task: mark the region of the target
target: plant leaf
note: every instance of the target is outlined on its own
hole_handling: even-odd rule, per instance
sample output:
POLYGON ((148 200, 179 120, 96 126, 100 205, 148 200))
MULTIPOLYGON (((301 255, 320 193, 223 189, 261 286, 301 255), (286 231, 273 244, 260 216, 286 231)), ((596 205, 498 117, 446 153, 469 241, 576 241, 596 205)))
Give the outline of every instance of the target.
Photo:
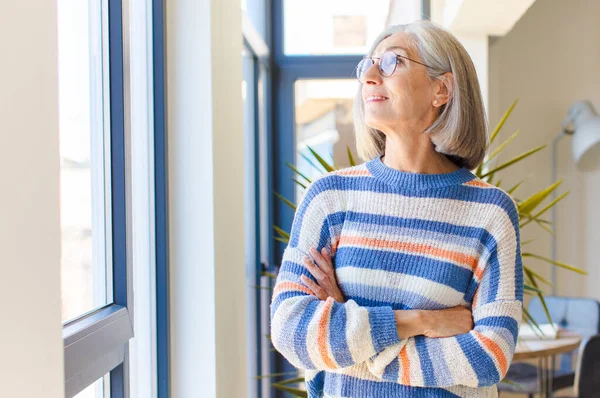
POLYGON ((516 157, 484 174, 483 174, 482 178, 508 167, 513 164, 518 162, 529 156, 530 156, 535 153, 546 147, 546 145, 541 145, 531 150, 527 151, 516 157))
POLYGON ((290 235, 287 232, 275 225, 273 225, 273 229, 274 228, 276 232, 278 232, 281 236, 289 239, 290 235))
POLYGON ((280 237, 274 237, 274 239, 285 244, 288 244, 289 243, 289 239, 287 239, 280 237))
POLYGON ((350 166, 356 166, 355 160, 354 159, 351 150, 349 146, 347 146, 348 159, 349 161, 350 166))
POLYGON ((296 207, 295 205, 280 194, 276 192, 273 193, 296 212, 296 207))
POLYGON ((537 213, 536 213, 534 217, 538 217, 539 216, 545 212, 561 200, 565 197, 570 194, 570 191, 568 191, 562 194, 551 202, 545 207, 540 211, 537 213))
MULTIPOLYGON (((549 311, 542 292, 538 290, 538 296, 540 299, 546 315, 548 320, 551 325, 553 322, 549 311)), ((529 270, 524 270, 524 271, 530 281, 534 286, 536 289, 538 286, 534 277, 529 270)))
POLYGON ((527 271, 537 278, 539 280, 543 282, 549 286, 552 286, 552 283, 547 280, 540 275, 538 274, 529 267, 525 265, 523 265, 524 270, 527 269, 527 271))
POLYGON ((539 338, 543 336, 543 332, 537 323, 533 318, 525 307, 523 307, 523 314, 525 317, 527 321, 532 327, 532 328, 535 326, 539 332, 539 335, 534 327, 534 330, 539 338))
POLYGON ((487 164, 496 157, 508 144, 516 138, 519 133, 519 130, 518 130, 514 133, 506 140, 493 151, 488 158, 484 163, 485 166, 487 164))
POLYGON ((524 289, 530 291, 532 291, 538 293, 542 293, 544 292, 534 287, 524 284, 524 289))
POLYGON ((526 180, 524 179, 520 181, 507 191, 508 194, 511 195, 512 195, 514 191, 516 191, 521 184, 526 180))
POLYGON ((278 383, 273 383, 272 386, 277 389, 282 391, 291 393, 292 394, 297 397, 307 398, 308 396, 307 392, 303 390, 296 388, 289 387, 284 385, 276 384, 278 383))
POLYGON ((497 125, 490 137, 489 144, 491 145, 495 139, 501 129, 512 112, 519 100, 515 100, 507 110, 500 121, 497 125))
POLYGON ((323 173, 324 171, 324 170, 316 165, 308 156, 301 152, 299 152, 302 158, 306 160, 312 167, 320 173, 323 173))
POLYGON ((304 180, 310 184, 311 182, 311 180, 304 175, 304 174, 297 170, 297 168, 293 165, 288 162, 286 162, 286 165, 291 169, 297 174, 303 178, 304 180))
POLYGON ((334 171, 334 168, 330 165, 316 152, 309 146, 307 144, 307 147, 312 154, 328 173, 334 171))
POLYGON ((528 214, 532 211, 549 195, 562 183, 562 180, 559 180, 548 187, 534 194, 519 204, 518 209, 520 213, 528 214))
POLYGON ((281 381, 279 381, 275 384, 283 385, 297 383, 306 381, 304 377, 296 377, 294 378, 281 381))
POLYGON ((280 373, 276 373, 265 375, 256 376, 253 378, 257 379, 260 379, 276 377, 288 375, 294 375, 298 373, 296 372, 284 372, 280 373))
POLYGON ((303 188, 306 189, 307 187, 307 186, 300 182, 296 179, 293 179, 294 182, 299 185, 303 188))
POLYGON ((526 253, 522 253, 522 257, 531 257, 539 259, 558 266, 578 273, 583 275, 587 275, 587 272, 578 268, 572 266, 558 261, 554 261, 545 257, 531 253, 525 252, 526 253))

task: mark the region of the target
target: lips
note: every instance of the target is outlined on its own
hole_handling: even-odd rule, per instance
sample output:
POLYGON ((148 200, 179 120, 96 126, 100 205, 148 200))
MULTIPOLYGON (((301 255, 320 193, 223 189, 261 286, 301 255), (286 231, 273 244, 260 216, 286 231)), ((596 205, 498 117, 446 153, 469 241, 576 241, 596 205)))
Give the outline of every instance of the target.
POLYGON ((379 102, 384 101, 388 99, 389 98, 384 96, 378 95, 371 95, 367 97, 366 100, 367 103, 372 102, 379 102))

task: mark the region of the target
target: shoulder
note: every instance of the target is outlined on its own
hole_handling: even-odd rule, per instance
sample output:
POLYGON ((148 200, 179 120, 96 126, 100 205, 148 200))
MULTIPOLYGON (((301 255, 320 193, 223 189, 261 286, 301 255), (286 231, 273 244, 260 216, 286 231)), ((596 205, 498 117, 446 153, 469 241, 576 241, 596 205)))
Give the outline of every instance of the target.
POLYGON ((356 183, 358 178, 370 177, 371 174, 364 163, 358 165, 342 168, 325 173, 313 179, 306 190, 306 194, 317 195, 325 191, 330 191, 334 190, 341 191, 346 189, 356 183))
POLYGON ((478 201, 488 204, 491 212, 496 215, 499 212, 506 214, 512 219, 518 220, 518 205, 512 196, 503 189, 497 186, 484 181, 477 177, 476 177, 462 185, 473 187, 475 188, 475 195, 479 196, 478 201))

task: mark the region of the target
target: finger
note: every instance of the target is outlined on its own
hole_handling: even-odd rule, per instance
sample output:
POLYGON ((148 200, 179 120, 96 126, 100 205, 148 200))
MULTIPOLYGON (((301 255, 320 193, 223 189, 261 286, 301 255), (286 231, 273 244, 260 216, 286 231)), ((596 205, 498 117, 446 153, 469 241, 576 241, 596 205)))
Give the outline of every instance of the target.
POLYGON ((324 258, 331 264, 333 264, 329 250, 325 247, 324 246, 321 252, 322 252, 324 258))
POLYGON ((324 258, 322 254, 314 248, 310 248, 309 251, 311 255, 315 260, 319 267, 321 269, 327 274, 331 275, 333 270, 332 264, 329 263, 326 258, 324 258))
POLYGON ((304 257, 302 261, 308 270, 317 280, 322 281, 326 279, 326 275, 316 266, 312 260, 306 257, 304 257))
POLYGON ((301 275, 301 277, 300 277, 302 281, 310 290, 314 292, 317 297, 321 300, 325 300, 327 299, 327 295, 319 285, 306 276, 305 275, 301 275))

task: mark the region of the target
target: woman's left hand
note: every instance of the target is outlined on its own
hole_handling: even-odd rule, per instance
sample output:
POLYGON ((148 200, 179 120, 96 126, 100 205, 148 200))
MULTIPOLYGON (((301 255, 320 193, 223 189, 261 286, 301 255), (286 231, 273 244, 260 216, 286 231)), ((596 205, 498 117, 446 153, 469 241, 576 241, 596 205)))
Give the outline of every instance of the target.
POLYGON ((324 247, 320 254, 315 248, 311 247, 308 252, 313 258, 303 257, 303 263, 309 271, 317 280, 318 284, 313 281, 305 275, 301 275, 302 282, 321 300, 325 300, 331 296, 336 302, 344 303, 345 299, 343 294, 339 288, 337 282, 334 268, 332 260, 328 250, 324 247))

